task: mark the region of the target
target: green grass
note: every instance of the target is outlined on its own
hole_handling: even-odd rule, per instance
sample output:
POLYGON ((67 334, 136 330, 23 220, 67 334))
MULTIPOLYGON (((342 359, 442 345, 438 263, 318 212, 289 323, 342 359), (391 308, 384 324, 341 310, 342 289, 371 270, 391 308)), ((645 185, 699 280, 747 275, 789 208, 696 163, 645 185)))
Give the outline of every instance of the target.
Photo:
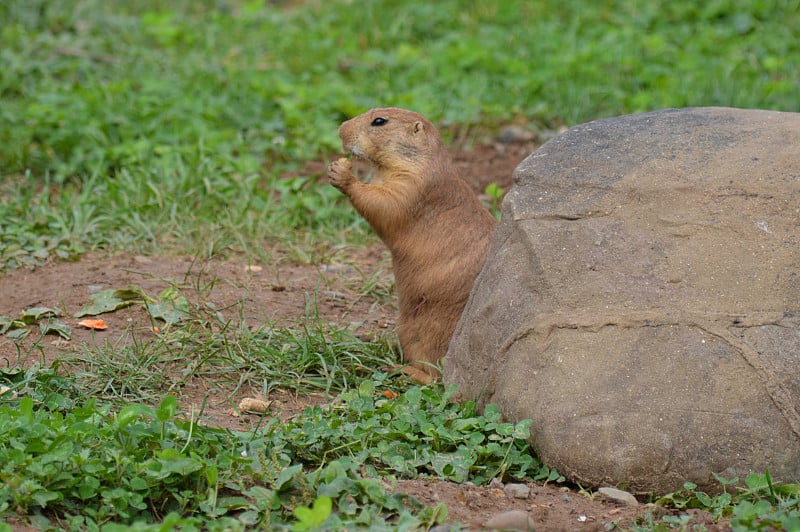
POLYGON ((0 172, 6 182, 0 207, 0 229, 4 235, 0 255, 7 268, 40 262, 45 255, 72 256, 93 248, 125 249, 144 253, 201 251, 205 256, 238 250, 257 256, 263 242, 304 253, 294 245, 305 234, 314 233, 316 242, 362 241, 367 232, 337 192, 304 176, 287 182, 279 177, 305 161, 339 151, 336 127, 341 120, 378 104, 411 107, 446 125, 492 125, 520 117, 541 127, 570 124, 611 115, 674 106, 721 105, 800 111, 800 11, 797 0, 678 2, 398 2, 387 1, 327 2, 282 10, 259 1, 216 0, 160 2, 11 0, 0 5, 0 172))
POLYGON ((75 402, 63 394, 79 384, 51 371, 29 371, 13 376, 22 399, 0 400, 0 432, 7 443, 0 446, 0 515, 27 515, 34 526, 96 529, 109 522, 157 530, 161 525, 236 530, 252 527, 274 530, 303 526, 298 509, 310 507, 322 498, 335 500, 336 512, 321 517, 328 527, 356 526, 377 529, 414 529, 444 517, 444 509, 425 509, 408 497, 390 494, 376 478, 414 478, 424 473, 456 481, 485 482, 496 477, 559 479, 557 475, 534 459, 526 441, 529 423, 503 424, 495 407, 478 416, 473 403, 453 404, 439 389, 412 387, 390 399, 377 392, 386 383, 366 379, 356 388, 339 396, 335 406, 310 408, 301 417, 287 423, 271 418, 258 432, 236 433, 198 425, 193 417, 179 414, 177 398, 168 395, 155 407, 133 404, 115 411, 91 399, 75 402))
MULTIPOLYGON (((273 266, 283 260, 323 264, 347 245, 375 241, 362 220, 322 176, 303 174, 303 163, 339 152, 336 130, 341 121, 378 104, 414 108, 442 125, 446 137, 462 131, 490 132, 502 123, 521 122, 542 130, 609 116, 668 107, 715 105, 800 111, 800 0, 626 1, 412 1, 292 2, 289 8, 258 0, 106 0, 7 0, 0 5, 0 271, 39 265, 50 259, 75 260, 88 250, 191 255, 199 260, 235 253, 273 266)), ((93 528, 108 526, 242 529, 255 526, 307 530, 317 525, 420 528, 442 520, 444 509, 428 510, 386 491, 377 479, 420 475, 481 482, 493 477, 558 479, 527 452, 524 427, 499 423, 494 410, 478 417, 469 405, 447 405, 442 388, 410 388, 395 400, 372 396, 376 390, 403 391, 408 385, 390 379, 382 369, 398 360, 394 341, 366 342, 315 318, 311 301, 306 319, 292 327, 254 326, 197 306, 158 336, 132 336, 129 343, 80 349, 49 368, 32 364, 41 354, 36 341, 0 377, 19 397, 0 397, 0 517, 18 516, 38 527, 93 528), (334 398, 330 409, 313 408, 285 427, 269 421, 259 431, 243 435, 198 426, 169 399, 193 379, 209 380, 231 395, 243 388, 330 393, 334 398), (353 444, 341 440, 343 426, 360 437, 353 444)), ((780 486, 764 475, 748 479, 736 496, 727 499, 700 494, 690 487, 661 501, 674 508, 703 507, 742 530, 798 526, 798 487, 780 486)), ((356 292, 391 298, 391 288, 367 273, 356 292)), ((38 318, 0 320, 0 326, 35 335, 38 318)), ((681 519, 641 524, 650 528, 681 528, 681 519)))
MULTIPOLYGON (((131 401, 157 402, 164 392, 179 392, 192 378, 211 383, 229 395, 234 395, 242 388, 260 389, 264 394, 279 389, 303 393, 336 393, 352 388, 365 378, 397 365, 400 358, 395 338, 384 336, 368 341, 357 338, 348 329, 350 325, 328 324, 319 315, 313 294, 308 298, 305 315, 293 324, 280 326, 244 318, 243 300, 220 309, 206 300, 216 281, 212 279, 182 290, 174 285, 157 294, 148 294, 136 285, 96 292, 85 306, 68 318, 97 317, 130 306, 140 306, 149 320, 149 327, 131 326, 114 341, 107 340, 66 352, 59 357, 59 364, 77 377, 81 384, 81 394, 114 402, 131 401), (184 292, 197 302, 190 304, 184 292)), ((59 309, 37 307, 25 311, 19 316, 0 316, 0 336, 10 340, 33 339, 12 363, 17 366, 29 366, 44 360, 42 353, 55 334, 71 340, 73 332, 59 309)))

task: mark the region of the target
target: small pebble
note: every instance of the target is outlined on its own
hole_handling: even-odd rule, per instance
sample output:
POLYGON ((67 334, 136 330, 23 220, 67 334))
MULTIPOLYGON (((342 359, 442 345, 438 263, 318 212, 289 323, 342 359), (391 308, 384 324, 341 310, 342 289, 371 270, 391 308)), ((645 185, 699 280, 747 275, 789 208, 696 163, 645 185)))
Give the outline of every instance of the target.
POLYGON ((504 488, 504 492, 506 496, 515 498, 520 499, 527 499, 530 493, 530 489, 526 484, 509 483, 504 488))
POLYGON ((638 505, 638 502, 634 496, 628 492, 610 487, 603 487, 598 489, 598 493, 610 499, 630 506, 634 506, 638 505))
POLYGON ((496 137, 496 141, 507 144, 517 142, 524 142, 534 140, 536 136, 533 132, 519 126, 511 125, 505 127, 500 130, 496 137))
POLYGON ((337 273, 343 273, 348 272, 353 270, 352 266, 346 264, 334 263, 332 264, 324 264, 320 266, 320 270, 324 272, 332 273, 336 274, 337 273))
POLYGON ((496 514, 486 521, 484 527, 488 529, 503 530, 515 530, 526 531, 535 529, 533 520, 525 510, 511 510, 496 514))
POLYGON ((491 479, 489 483, 488 487, 492 489, 502 489, 504 488, 504 484, 496 477, 491 479))
POLYGON ((239 404, 239 410, 243 413, 247 412, 252 413, 265 413, 268 411, 272 401, 264 401, 259 399, 253 398, 243 398, 239 404))

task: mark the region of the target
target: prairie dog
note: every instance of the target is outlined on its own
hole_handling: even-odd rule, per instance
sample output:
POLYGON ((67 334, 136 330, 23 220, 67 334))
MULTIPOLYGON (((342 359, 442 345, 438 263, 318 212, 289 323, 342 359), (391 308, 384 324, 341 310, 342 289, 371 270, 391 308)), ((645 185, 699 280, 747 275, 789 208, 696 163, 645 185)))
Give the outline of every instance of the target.
POLYGON ((428 382, 440 376, 437 365, 446 352, 455 326, 462 312, 476 277, 484 263, 496 222, 466 183, 460 178, 435 126, 420 114, 397 108, 376 108, 343 123, 338 131, 346 152, 375 166, 376 174, 370 183, 363 183, 353 176, 350 159, 340 158, 327 167, 330 183, 347 195, 351 203, 388 247, 391 253, 399 305, 398 335, 408 367, 405 372, 419 381, 428 382))

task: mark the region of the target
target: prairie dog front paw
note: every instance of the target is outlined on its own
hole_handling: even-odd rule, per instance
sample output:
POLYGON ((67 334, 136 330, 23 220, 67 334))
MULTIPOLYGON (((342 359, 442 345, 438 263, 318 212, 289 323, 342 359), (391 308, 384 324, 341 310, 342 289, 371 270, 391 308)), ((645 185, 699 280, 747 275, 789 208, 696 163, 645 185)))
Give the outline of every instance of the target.
POLYGON ((328 176, 330 184, 340 190, 344 191, 352 182, 356 180, 352 172, 352 165, 350 160, 346 158, 339 158, 338 160, 331 162, 328 166, 328 176))

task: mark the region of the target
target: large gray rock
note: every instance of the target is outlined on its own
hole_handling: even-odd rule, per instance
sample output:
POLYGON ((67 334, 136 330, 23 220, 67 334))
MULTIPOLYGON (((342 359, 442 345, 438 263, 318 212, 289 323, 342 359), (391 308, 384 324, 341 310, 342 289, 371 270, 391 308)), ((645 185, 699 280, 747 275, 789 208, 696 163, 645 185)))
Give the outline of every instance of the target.
POLYGON ((768 469, 776 480, 800 482, 800 114, 701 107, 633 115, 583 124, 555 138, 528 157, 515 171, 515 184, 504 200, 502 217, 490 253, 455 332, 445 362, 444 383, 458 385, 458 398, 497 403, 508 420, 533 419, 532 439, 543 461, 584 486, 618 485, 637 492, 671 492, 690 480, 711 491, 720 489, 711 473, 730 478, 768 469))

